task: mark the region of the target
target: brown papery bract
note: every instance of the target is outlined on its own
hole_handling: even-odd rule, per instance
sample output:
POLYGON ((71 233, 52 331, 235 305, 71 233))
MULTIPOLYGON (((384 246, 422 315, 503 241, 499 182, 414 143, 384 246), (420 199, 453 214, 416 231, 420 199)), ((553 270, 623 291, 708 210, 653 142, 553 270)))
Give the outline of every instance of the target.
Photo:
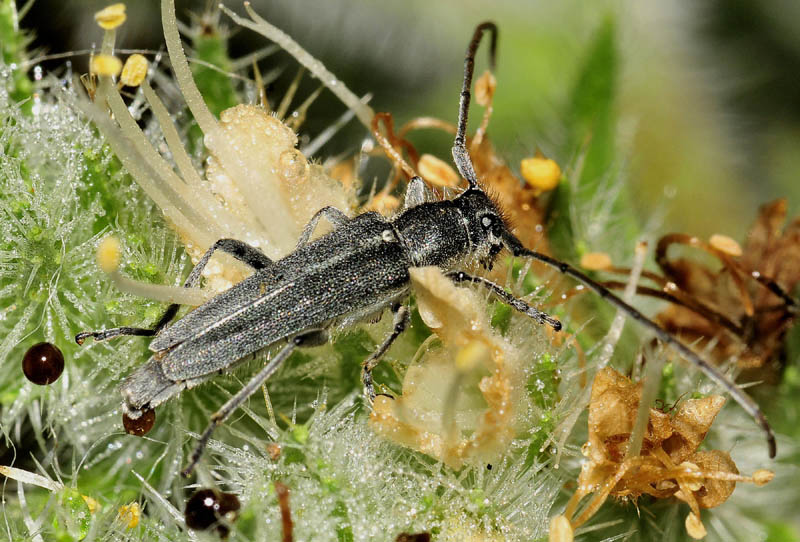
POLYGON ((587 459, 578 478, 578 488, 570 500, 563 515, 574 530, 593 516, 609 496, 637 499, 643 494, 662 499, 674 497, 687 503, 691 510, 691 520, 686 520, 690 535, 696 537, 705 532, 700 519, 700 509, 719 506, 732 494, 736 482, 757 482, 770 479, 768 475, 749 477, 740 475, 728 452, 717 450, 697 451, 725 400, 721 395, 683 401, 673 415, 651 407, 649 421, 639 455, 629 456, 628 447, 640 400, 642 386, 608 367, 597 372, 592 387, 588 422, 589 438, 582 450, 587 459), (577 516, 578 505, 587 495, 594 495, 577 516))

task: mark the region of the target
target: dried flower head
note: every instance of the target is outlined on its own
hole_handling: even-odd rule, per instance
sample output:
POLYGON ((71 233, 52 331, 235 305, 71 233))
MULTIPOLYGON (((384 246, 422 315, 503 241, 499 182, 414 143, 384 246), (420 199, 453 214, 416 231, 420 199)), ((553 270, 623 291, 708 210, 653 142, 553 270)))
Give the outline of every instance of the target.
POLYGON ((457 287, 437 268, 412 268, 411 275, 421 316, 446 348, 425 352, 419 362, 410 366, 404 378, 402 395, 393 399, 381 396, 377 398, 370 421, 375 431, 387 438, 432 456, 455 468, 467 463, 491 461, 505 449, 515 434, 514 424, 517 415, 514 398, 520 394, 522 356, 516 348, 492 329, 479 296, 471 290, 457 287), (476 400, 475 394, 465 389, 475 377, 482 401, 476 400))
MULTIPOLYGON (((740 367, 756 369, 763 367, 773 360, 783 345, 783 338, 794 322, 800 306, 790 295, 800 282, 800 218, 796 218, 783 228, 786 217, 786 200, 780 199, 761 207, 758 218, 749 233, 744 247, 729 237, 719 234, 712 235, 708 242, 686 234, 668 234, 659 239, 655 253, 655 259, 663 274, 647 271, 641 275, 657 286, 638 286, 637 293, 669 301, 670 305, 657 316, 657 321, 669 331, 690 340, 714 340, 712 351, 715 359, 720 363, 732 358, 737 359, 740 367), (719 260, 721 266, 714 268, 702 262, 684 257, 671 258, 668 253, 672 245, 683 245, 707 252, 719 260)), ((629 274, 629 268, 613 266, 610 260, 601 266, 589 258, 581 262, 584 267, 619 274, 629 274)), ((603 285, 617 289, 623 288, 625 283, 607 280, 603 285)), ((760 378, 769 378, 775 371, 759 372, 760 378)))
MULTIPOLYGON (((570 500, 563 515, 574 530, 592 517, 609 496, 634 499, 646 494, 660 499, 674 497, 687 503, 692 511, 686 529, 692 537, 704 532, 700 518, 700 509, 716 507, 726 501, 733 491, 737 481, 758 483, 770 477, 758 471, 753 477, 741 476, 728 453, 720 450, 697 451, 724 402, 724 398, 717 396, 686 400, 672 414, 653 408, 649 409, 649 420, 639 454, 629 454, 629 447, 643 387, 610 368, 604 368, 597 373, 593 382, 589 410, 589 437, 582 451, 587 460, 583 465, 578 480, 578 488, 570 500), (591 494, 595 494, 576 517, 578 506, 582 499, 591 494)), ((561 526, 564 520, 554 521, 552 525, 561 526)))

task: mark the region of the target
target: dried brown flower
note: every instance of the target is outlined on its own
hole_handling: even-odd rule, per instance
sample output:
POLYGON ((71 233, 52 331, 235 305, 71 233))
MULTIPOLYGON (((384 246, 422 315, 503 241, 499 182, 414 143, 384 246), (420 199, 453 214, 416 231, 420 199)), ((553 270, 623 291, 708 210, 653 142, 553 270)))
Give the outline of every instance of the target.
POLYGON ((735 325, 730 327, 690 305, 673 304, 658 316, 658 321, 670 331, 693 337, 704 336, 717 338, 714 354, 720 361, 737 355, 743 367, 760 367, 773 358, 782 345, 784 335, 792 324, 797 313, 797 305, 777 290, 792 292, 800 280, 800 218, 796 218, 783 228, 786 217, 786 200, 780 199, 762 206, 739 257, 720 246, 719 236, 712 237, 711 243, 707 244, 680 236, 665 236, 659 243, 656 253, 656 260, 668 281, 674 284, 679 296, 694 302, 701 307, 708 307, 714 314, 723 315, 735 325), (723 265, 721 269, 714 270, 694 261, 683 259, 671 260, 667 258, 667 248, 674 243, 685 243, 703 249, 718 257, 723 265))
POLYGON ((762 484, 771 479, 769 471, 757 471, 753 477, 741 476, 728 453, 720 450, 701 451, 697 450, 725 401, 720 395, 684 401, 673 414, 652 408, 639 455, 629 455, 628 449, 641 395, 641 383, 635 383, 609 367, 597 372, 593 383, 589 411, 589 438, 582 450, 587 459, 578 478, 578 488, 570 500, 563 515, 555 518, 551 526, 551 540, 571 540, 570 530, 566 528, 565 519, 573 531, 592 517, 609 496, 636 499, 645 494, 657 498, 676 498, 687 503, 692 511, 687 521, 687 532, 694 537, 703 537, 705 532, 700 519, 700 509, 719 506, 731 495, 738 480, 762 484), (592 493, 592 498, 575 518, 576 512, 582 499, 592 493))
MULTIPOLYGON (((774 359, 781 348, 786 331, 792 326, 798 311, 798 303, 786 292, 792 292, 800 281, 800 218, 796 218, 783 228, 786 217, 786 200, 780 199, 762 206, 743 248, 735 240, 723 235, 712 235, 708 242, 686 234, 673 233, 663 236, 657 244, 655 258, 662 274, 644 271, 641 276, 656 284, 656 288, 644 285, 637 287, 637 293, 663 299, 671 304, 655 318, 665 329, 689 341, 714 339, 713 356, 719 363, 735 357, 742 368, 761 368, 774 359), (684 245, 707 252, 719 260, 721 266, 713 267, 699 261, 682 257, 670 258, 667 251, 674 245, 684 245)), ((627 275, 628 268, 608 266, 603 271, 627 275)), ((622 289, 625 282, 605 281, 606 287, 622 289)), ((759 377, 764 378, 769 374, 762 371, 759 377)))

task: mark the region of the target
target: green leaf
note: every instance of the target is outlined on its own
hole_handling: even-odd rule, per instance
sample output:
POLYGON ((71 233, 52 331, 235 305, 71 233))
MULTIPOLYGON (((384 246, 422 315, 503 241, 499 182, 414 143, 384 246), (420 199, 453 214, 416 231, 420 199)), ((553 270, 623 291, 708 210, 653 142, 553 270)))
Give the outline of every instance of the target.
POLYGON ((596 186, 600 178, 607 173, 614 161, 616 144, 614 135, 616 122, 615 105, 618 64, 618 56, 615 37, 615 26, 612 18, 607 18, 597 32, 591 45, 585 62, 574 87, 567 121, 570 125, 571 137, 571 145, 574 150, 585 148, 586 152, 580 177, 582 186, 596 186))
POLYGON ((615 26, 612 18, 607 18, 597 31, 589 47, 584 64, 579 72, 573 88, 565 116, 568 127, 567 147, 562 155, 576 157, 566 176, 566 182, 561 182, 554 194, 550 206, 550 218, 549 235, 554 248, 561 257, 572 259, 580 256, 581 248, 579 244, 583 235, 579 228, 575 228, 574 219, 575 212, 596 205, 599 192, 612 179, 616 177, 615 103, 618 63, 615 36, 615 26))

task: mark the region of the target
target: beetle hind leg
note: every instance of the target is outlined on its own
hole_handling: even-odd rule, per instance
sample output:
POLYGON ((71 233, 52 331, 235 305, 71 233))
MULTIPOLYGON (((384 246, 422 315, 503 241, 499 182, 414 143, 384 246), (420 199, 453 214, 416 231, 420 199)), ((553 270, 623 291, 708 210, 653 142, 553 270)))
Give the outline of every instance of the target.
POLYGON ((373 402, 376 396, 371 372, 379 363, 384 355, 391 345, 407 327, 410 320, 410 312, 407 305, 398 305, 393 308, 394 315, 392 332, 383 342, 362 364, 362 381, 364 388, 364 392, 370 404, 373 402))
POLYGON ((320 346, 328 341, 327 331, 323 329, 314 329, 294 336, 251 380, 212 415, 209 424, 201 435, 186 467, 181 473, 185 477, 189 476, 198 462, 214 430, 220 425, 259 388, 283 363, 293 352, 297 347, 309 347, 320 346))

